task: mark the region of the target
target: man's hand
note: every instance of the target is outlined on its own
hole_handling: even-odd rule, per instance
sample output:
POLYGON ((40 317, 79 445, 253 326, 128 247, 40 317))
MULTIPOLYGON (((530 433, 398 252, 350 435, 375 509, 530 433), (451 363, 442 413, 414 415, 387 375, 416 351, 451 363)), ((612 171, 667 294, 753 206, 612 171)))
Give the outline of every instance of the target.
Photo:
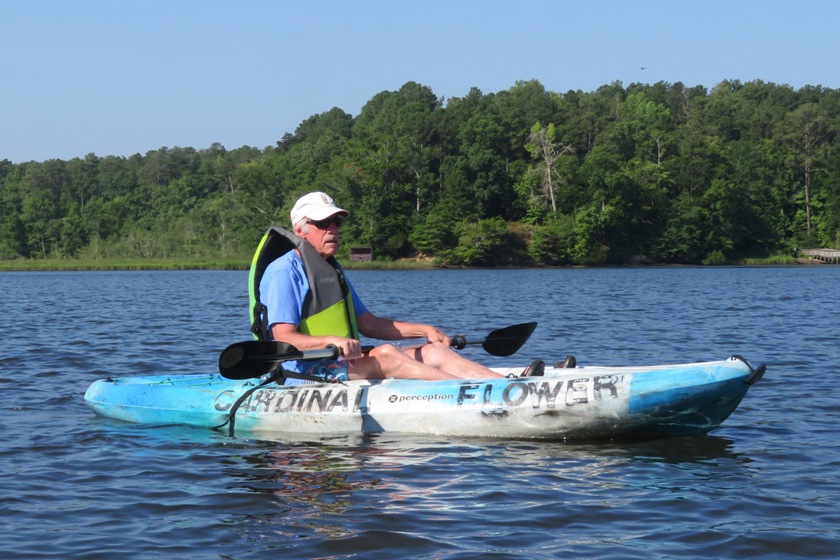
POLYGON ((450 337, 437 328, 429 325, 424 325, 424 335, 427 340, 432 343, 439 342, 448 346, 452 343, 450 337))
POLYGON ((338 337, 325 337, 325 342, 329 345, 335 345, 339 350, 340 356, 349 359, 353 359, 362 357, 361 345, 360 341, 354 339, 338 337))

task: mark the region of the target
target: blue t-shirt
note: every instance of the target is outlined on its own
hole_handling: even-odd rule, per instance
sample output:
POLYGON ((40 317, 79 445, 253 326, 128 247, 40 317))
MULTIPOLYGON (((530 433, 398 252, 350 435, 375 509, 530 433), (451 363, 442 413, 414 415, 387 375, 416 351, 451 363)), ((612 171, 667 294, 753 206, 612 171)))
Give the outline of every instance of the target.
MULTIPOLYGON (((309 290, 309 283, 300 256, 294 251, 289 251, 268 265, 260 282, 260 294, 262 302, 267 308, 266 312, 270 331, 272 325, 276 323, 287 323, 299 326, 301 322, 304 299, 309 290)), ((366 307, 356 293, 349 280, 346 281, 350 290, 356 317, 358 317, 367 311, 366 307)), ((301 361, 289 361, 284 363, 284 368, 301 373, 313 363, 301 361)), ((287 379, 286 384, 295 384, 301 381, 294 379, 287 379)))

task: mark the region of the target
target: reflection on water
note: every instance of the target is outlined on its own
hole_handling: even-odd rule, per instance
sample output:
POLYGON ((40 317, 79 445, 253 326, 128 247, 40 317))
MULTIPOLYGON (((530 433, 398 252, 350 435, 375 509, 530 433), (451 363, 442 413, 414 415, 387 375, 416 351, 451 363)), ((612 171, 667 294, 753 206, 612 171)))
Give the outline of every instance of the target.
POLYGON ((557 443, 503 442, 484 440, 437 441, 421 437, 397 437, 384 434, 354 436, 326 437, 319 441, 289 443, 262 441, 258 447, 265 448, 241 457, 241 462, 227 469, 225 473, 237 482, 233 487, 259 493, 270 493, 280 497, 288 496, 321 512, 340 513, 352 503, 338 497, 374 487, 387 493, 391 509, 422 494, 424 500, 435 503, 468 485, 471 475, 469 471, 453 473, 448 465, 491 462, 495 467, 524 480, 540 478, 550 471, 560 484, 567 480, 588 481, 601 488, 622 488, 628 471, 652 473, 651 465, 668 469, 663 485, 670 487, 674 483, 673 473, 678 470, 706 478, 714 478, 717 470, 732 476, 750 460, 734 450, 732 440, 724 437, 706 436, 614 443, 565 444, 557 443), (412 480, 410 485, 385 482, 387 474, 394 476, 408 468, 423 469, 423 481, 412 480), (372 478, 355 476, 362 471, 378 474, 372 478), (445 467, 443 477, 433 476, 441 466, 445 467), (622 471, 625 476, 613 476, 622 471))
POLYGON ((637 515, 626 517, 629 510, 665 521, 665 510, 672 519, 686 501, 696 503, 713 486, 716 492, 737 492, 740 487, 750 483, 749 458, 735 450, 735 441, 727 437, 707 436, 648 441, 578 444, 491 441, 463 439, 441 441, 422 437, 398 437, 381 434, 311 439, 307 441, 256 441, 224 470, 231 490, 271 496, 273 514, 260 516, 258 526, 248 531, 264 539, 280 534, 295 538, 306 551, 314 538, 338 539, 363 548, 372 535, 368 533, 370 519, 380 519, 382 529, 376 533, 381 541, 407 543, 399 534, 432 535, 431 528, 458 527, 438 534, 433 543, 422 537, 415 545, 435 548, 453 546, 457 540, 452 535, 475 523, 484 527, 485 534, 505 519, 527 529, 522 535, 491 538, 510 547, 544 531, 565 530, 550 539, 558 552, 602 542, 606 535, 593 527, 610 527, 618 535, 643 523, 637 515), (567 530, 573 530, 578 539, 570 542, 567 530))

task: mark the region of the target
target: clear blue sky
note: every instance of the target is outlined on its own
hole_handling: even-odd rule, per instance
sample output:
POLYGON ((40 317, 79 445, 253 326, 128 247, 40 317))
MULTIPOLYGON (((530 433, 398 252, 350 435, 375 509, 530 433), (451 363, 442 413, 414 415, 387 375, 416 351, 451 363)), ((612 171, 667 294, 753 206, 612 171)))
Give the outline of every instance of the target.
POLYGON ((761 80, 799 88, 808 84, 840 89, 840 1, 830 0, 508 0, 0 0, 0 158, 16 162, 83 157, 87 154, 126 156, 168 146, 205 148, 217 141, 229 149, 246 145, 261 148, 272 145, 308 117, 336 106, 355 116, 374 94, 414 81, 429 87, 441 98, 461 97, 475 87, 488 94, 508 89, 519 80, 538 79, 550 91, 592 90, 615 81, 653 83, 660 81, 711 88, 724 79, 761 80))

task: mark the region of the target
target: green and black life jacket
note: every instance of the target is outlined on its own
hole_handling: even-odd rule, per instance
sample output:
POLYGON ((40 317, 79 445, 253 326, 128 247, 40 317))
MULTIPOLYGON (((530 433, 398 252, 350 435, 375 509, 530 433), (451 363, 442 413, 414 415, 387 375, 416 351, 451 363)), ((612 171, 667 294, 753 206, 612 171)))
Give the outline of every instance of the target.
POLYGON ((360 339, 350 291, 338 262, 332 257, 324 259, 309 242, 282 228, 272 227, 267 230, 255 252, 249 272, 249 291, 251 330, 257 340, 269 340, 267 309, 260 299, 260 282, 269 264, 289 251, 297 248, 309 283, 309 290, 304 300, 300 330, 303 334, 341 336, 360 339))

